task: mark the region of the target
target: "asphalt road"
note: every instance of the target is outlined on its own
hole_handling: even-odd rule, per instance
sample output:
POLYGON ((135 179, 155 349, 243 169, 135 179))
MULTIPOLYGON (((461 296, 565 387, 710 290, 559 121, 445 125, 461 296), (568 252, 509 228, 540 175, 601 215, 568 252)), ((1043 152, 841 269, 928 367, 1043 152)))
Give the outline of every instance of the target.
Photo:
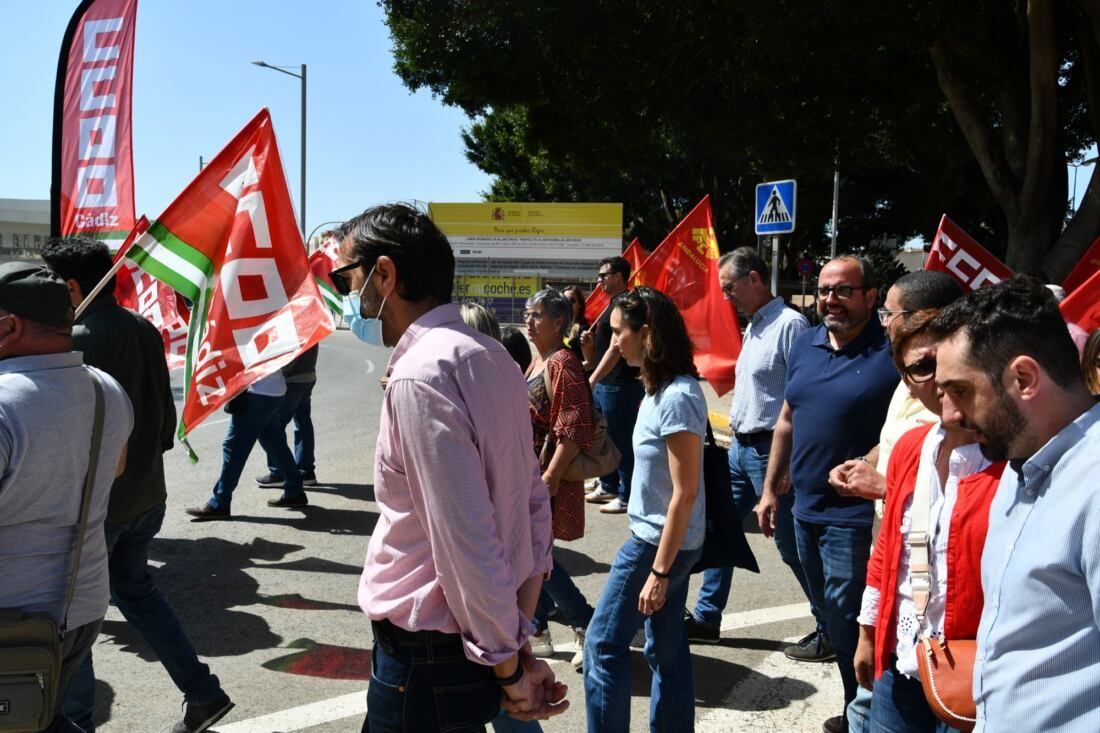
MULTIPOLYGON (((165 526, 150 548, 155 577, 189 631, 198 653, 211 667, 238 706, 214 729, 222 733, 359 732, 369 677, 371 630, 355 599, 367 543, 378 517, 371 484, 375 435, 382 395, 378 380, 388 360, 388 350, 363 346, 345 331, 334 334, 322 345, 312 409, 317 432, 317 477, 322 484, 309 492, 310 506, 300 510, 278 510, 265 506, 278 490, 257 488, 251 478, 265 472, 262 450, 255 449, 234 498, 232 522, 192 523, 183 508, 205 502, 218 475, 227 416, 213 417, 192 434, 191 445, 201 458, 196 465, 178 448, 165 455, 169 499, 165 526)), ((786 660, 780 649, 812 628, 807 603, 770 541, 755 533, 749 536, 763 572, 736 574, 720 644, 693 647, 698 730, 820 731, 823 719, 840 712, 841 696, 836 665, 798 664, 786 660)), ((149 647, 112 607, 94 650, 97 678, 97 719, 101 733, 141 733, 167 730, 179 716, 182 698, 149 647)), ((627 536, 626 515, 603 516, 590 507, 585 538, 568 544, 560 555, 581 589, 595 605, 615 551, 627 536)), ((551 623, 559 649, 553 666, 570 688, 571 710, 543 725, 546 731, 584 731, 583 682, 568 664, 574 650, 568 628, 551 623)), ((646 729, 650 672, 640 651, 634 652, 632 730, 646 729)), ((694 600, 700 580, 696 577, 689 597, 694 600)), ((173 374, 178 396, 180 374, 173 374)))

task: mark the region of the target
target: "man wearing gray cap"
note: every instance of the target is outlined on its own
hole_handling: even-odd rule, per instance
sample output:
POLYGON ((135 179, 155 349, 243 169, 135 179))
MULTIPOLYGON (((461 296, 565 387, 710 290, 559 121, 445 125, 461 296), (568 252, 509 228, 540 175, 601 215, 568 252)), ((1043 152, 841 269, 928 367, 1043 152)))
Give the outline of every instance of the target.
MULTIPOLYGON (((66 283, 44 268, 27 262, 0 264, 0 566, 4 570, 0 588, 0 609, 50 614, 62 629, 66 628, 58 697, 63 700, 70 681, 95 639, 107 607, 108 591, 107 559, 103 529, 111 483, 125 465, 125 445, 133 424, 132 407, 123 389, 107 374, 82 364, 81 354, 72 350, 73 309, 66 283), (103 428, 80 559, 70 606, 65 603, 91 447, 96 400, 94 382, 100 385, 103 397, 103 428)), ((49 733, 80 730, 60 714, 43 730, 49 733)))

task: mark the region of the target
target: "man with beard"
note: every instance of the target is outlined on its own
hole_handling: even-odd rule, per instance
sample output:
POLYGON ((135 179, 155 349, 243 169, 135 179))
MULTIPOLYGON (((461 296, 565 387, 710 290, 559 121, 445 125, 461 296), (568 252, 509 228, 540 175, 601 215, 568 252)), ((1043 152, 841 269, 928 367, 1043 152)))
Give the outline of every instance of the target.
MULTIPOLYGON (((873 502, 858 496, 841 496, 829 485, 829 470, 846 460, 863 456, 877 444, 880 429, 899 377, 893 364, 887 335, 874 314, 878 294, 868 262, 847 255, 828 262, 820 273, 817 291, 822 326, 802 332, 791 345, 783 406, 775 427, 763 492, 757 510, 761 530, 769 538, 774 533, 779 496, 794 490, 795 535, 798 552, 814 607, 822 614, 843 682, 845 707, 855 696, 857 685, 853 665, 859 630, 857 622, 872 539, 873 502)), ((842 714, 825 721, 825 733, 848 730, 842 714)))
POLYGON ((1048 733, 1100 730, 1100 500, 1095 483, 1100 471, 1100 408, 1085 386, 1074 344, 1051 294, 1037 278, 1019 277, 974 292, 946 309, 933 325, 938 344, 936 378, 943 392, 943 412, 975 432, 987 459, 1010 461, 991 506, 988 532, 982 559, 982 587, 985 601, 979 629, 973 692, 978 711, 976 731, 1041 731, 1048 733))

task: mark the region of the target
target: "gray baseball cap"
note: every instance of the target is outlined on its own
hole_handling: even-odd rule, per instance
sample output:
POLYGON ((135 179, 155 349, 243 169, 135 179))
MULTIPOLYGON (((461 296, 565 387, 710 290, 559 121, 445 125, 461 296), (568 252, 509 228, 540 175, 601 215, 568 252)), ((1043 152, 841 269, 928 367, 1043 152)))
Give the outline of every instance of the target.
POLYGON ((67 327, 74 325, 74 313, 68 285, 57 275, 40 265, 28 262, 13 262, 0 265, 0 309, 46 326, 67 327))

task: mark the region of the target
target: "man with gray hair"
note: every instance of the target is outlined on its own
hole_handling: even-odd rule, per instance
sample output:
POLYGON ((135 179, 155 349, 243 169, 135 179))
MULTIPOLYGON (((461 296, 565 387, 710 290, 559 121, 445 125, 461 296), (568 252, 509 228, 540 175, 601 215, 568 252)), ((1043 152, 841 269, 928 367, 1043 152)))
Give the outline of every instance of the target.
MULTIPOLYGON (((26 262, 0 264, 0 566, 4 570, 0 588, 0 607, 7 616, 12 612, 49 614, 65 633, 57 701, 64 700, 71 681, 96 637, 108 603, 108 568, 103 526, 112 482, 124 469, 126 442, 134 423, 130 402, 121 386, 105 373, 82 364, 81 353, 72 351, 73 308, 66 283, 43 267, 26 262), (96 383, 102 393, 102 432, 71 603, 65 604, 74 556, 74 544, 88 475, 97 407, 96 383)), ((60 711, 44 730, 48 733, 78 730, 60 711)), ((9 721, 19 720, 19 700, 12 700, 4 710, 9 721)))
MULTIPOLYGON (((774 427, 782 406, 790 348, 795 338, 810 326, 807 319, 770 291, 768 266, 753 247, 746 246, 725 254, 718 260, 718 277, 725 300, 750 317, 735 370, 736 380, 730 415, 731 442, 729 452, 730 477, 734 502, 742 521, 752 512, 763 490, 774 427)), ((728 600, 733 574, 733 567, 708 569, 703 574, 703 583, 695 610, 685 615, 685 630, 689 640, 697 642, 717 642, 720 637, 721 616, 728 600)), ((784 562, 789 566, 809 599, 809 594, 797 551, 792 510, 794 496, 789 493, 779 498, 775 520, 775 543, 784 562)), ((787 651, 787 656, 800 661, 827 661, 832 659, 831 649, 824 638, 818 639, 824 624, 819 620, 817 629, 787 651)))

